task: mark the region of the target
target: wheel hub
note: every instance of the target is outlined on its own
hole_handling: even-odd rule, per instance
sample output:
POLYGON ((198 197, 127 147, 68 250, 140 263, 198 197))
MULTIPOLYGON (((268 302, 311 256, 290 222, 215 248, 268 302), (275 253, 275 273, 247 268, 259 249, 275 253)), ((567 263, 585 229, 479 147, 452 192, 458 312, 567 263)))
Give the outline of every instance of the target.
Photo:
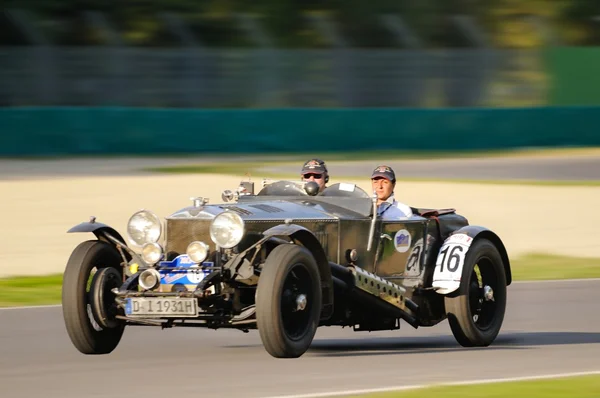
POLYGON ((495 301, 494 298, 494 294, 493 290, 489 285, 485 285, 483 289, 483 295, 485 300, 488 301, 495 301))
POLYGON ((118 308, 116 304, 112 290, 119 287, 121 282, 121 276, 115 268, 107 267, 96 272, 93 278, 89 294, 90 305, 89 306, 92 314, 91 321, 96 323, 102 329, 112 329, 118 327, 121 323, 115 318, 118 313, 118 308))
POLYGON ((307 305, 307 299, 306 295, 302 294, 299 294, 296 298, 296 310, 299 311, 305 310, 307 305))

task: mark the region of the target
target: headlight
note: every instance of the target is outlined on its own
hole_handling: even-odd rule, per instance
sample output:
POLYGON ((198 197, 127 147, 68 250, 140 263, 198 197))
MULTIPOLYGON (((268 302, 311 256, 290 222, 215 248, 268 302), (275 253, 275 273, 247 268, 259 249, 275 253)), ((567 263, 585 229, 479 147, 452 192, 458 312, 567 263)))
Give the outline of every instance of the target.
POLYGON ((203 242, 197 241, 193 241, 195 242, 190 243, 187 248, 186 253, 191 260, 196 263, 202 263, 207 257, 209 248, 207 244, 203 242))
POLYGON ((213 242, 222 248, 231 248, 237 245, 241 240, 244 234, 244 223, 241 217, 236 213, 229 211, 225 211, 214 218, 210 227, 210 235, 213 242))
POLYGON ((129 239, 137 245, 142 246, 147 243, 153 243, 157 242, 161 235, 162 231, 162 225, 159 218, 152 212, 146 210, 142 210, 133 214, 129 220, 127 226, 127 232, 129 239))
POLYGON ((149 265, 153 265, 157 263, 161 259, 163 254, 162 249, 160 245, 156 243, 148 243, 143 246, 141 255, 143 260, 149 265))

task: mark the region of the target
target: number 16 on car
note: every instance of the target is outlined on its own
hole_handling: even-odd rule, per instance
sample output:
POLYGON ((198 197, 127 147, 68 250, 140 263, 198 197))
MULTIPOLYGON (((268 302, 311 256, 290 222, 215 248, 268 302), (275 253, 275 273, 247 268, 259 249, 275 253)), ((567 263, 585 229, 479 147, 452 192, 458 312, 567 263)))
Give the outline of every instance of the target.
POLYGON ((447 239, 441 247, 437 259, 433 278, 432 287, 436 288, 439 293, 444 294, 457 290, 460 284, 466 254, 471 244, 473 239, 467 235, 458 233, 451 236, 447 239))

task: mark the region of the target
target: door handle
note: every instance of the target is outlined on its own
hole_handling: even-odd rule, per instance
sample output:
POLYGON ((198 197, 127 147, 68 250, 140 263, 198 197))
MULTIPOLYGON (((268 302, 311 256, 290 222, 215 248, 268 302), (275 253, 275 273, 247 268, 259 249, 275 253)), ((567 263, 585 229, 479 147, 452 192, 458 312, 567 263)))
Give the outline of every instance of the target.
POLYGON ((387 239, 391 241, 394 239, 389 235, 387 234, 381 234, 380 238, 383 239, 387 239))

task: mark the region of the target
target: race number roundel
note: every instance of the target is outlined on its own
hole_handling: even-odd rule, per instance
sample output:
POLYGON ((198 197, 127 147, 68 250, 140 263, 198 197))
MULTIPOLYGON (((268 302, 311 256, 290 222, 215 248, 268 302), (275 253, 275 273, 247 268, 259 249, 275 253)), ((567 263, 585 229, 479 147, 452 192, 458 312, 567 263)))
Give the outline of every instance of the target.
POLYGON ((466 254, 472 242, 472 238, 465 234, 456 234, 449 237, 444 243, 440 249, 437 258, 432 284, 433 287, 438 288, 438 293, 445 294, 452 292, 459 288, 466 254))
POLYGON ((394 244, 396 251, 403 253, 408 251, 410 247, 411 243, 411 236, 409 232, 405 229, 400 229, 395 235, 394 240, 394 244))

